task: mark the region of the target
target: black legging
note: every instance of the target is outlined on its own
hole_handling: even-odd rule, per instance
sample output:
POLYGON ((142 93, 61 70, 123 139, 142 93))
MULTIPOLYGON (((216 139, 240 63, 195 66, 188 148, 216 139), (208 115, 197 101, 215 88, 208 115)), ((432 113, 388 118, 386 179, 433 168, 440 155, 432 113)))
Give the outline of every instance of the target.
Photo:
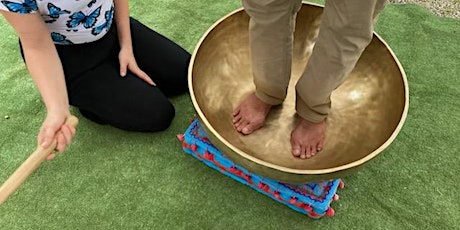
POLYGON ((120 77, 120 70, 118 57, 119 51, 119 46, 116 28, 114 24, 108 33, 98 41, 84 44, 70 45, 56 45, 63 67, 66 80, 70 104, 80 109, 83 116, 100 124, 108 124, 121 129, 132 131, 150 132, 164 130, 169 127, 175 114, 175 110, 167 97, 181 94, 187 91, 187 70, 190 58, 190 54, 175 43, 145 26, 136 20, 131 18, 130 22, 134 55, 139 67, 150 76, 157 86, 151 86, 130 72, 124 78, 120 77))

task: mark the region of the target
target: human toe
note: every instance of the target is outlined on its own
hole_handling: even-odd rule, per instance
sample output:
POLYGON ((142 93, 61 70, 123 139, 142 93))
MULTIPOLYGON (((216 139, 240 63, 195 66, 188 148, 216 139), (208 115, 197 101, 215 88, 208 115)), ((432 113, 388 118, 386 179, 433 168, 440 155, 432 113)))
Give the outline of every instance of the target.
POLYGON ((310 151, 310 157, 312 157, 316 155, 317 151, 317 149, 313 146, 311 146, 310 151))
POLYGON ((240 121, 239 120, 235 126, 238 132, 242 132, 242 131, 248 124, 248 122, 246 120, 242 119, 240 121))
POLYGON ((252 126, 252 125, 249 124, 245 126, 241 131, 242 133, 246 135, 251 134, 254 130, 252 126))
POLYGON ((300 158, 302 159, 306 159, 307 157, 307 153, 308 155, 307 148, 306 150, 305 146, 302 145, 301 147, 301 151, 300 158))
POLYGON ((301 153, 300 147, 295 147, 291 150, 292 154, 296 157, 298 157, 302 154, 301 153))
POLYGON ((323 150, 324 146, 324 141, 323 140, 319 142, 316 147, 316 151, 319 152, 323 150))
POLYGON ((236 123, 242 119, 242 117, 239 113, 235 115, 234 114, 232 122, 235 124, 236 123))
POLYGON ((233 116, 235 116, 239 114, 241 110, 239 106, 238 108, 236 108, 233 112, 233 116))

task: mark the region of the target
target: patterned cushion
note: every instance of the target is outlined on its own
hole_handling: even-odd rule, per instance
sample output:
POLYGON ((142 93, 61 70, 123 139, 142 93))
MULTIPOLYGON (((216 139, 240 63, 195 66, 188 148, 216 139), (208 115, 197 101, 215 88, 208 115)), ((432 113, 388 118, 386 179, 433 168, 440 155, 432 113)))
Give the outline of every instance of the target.
POLYGON ((183 135, 177 135, 182 142, 183 149, 187 153, 201 161, 210 167, 215 169, 239 182, 244 184, 252 188, 261 193, 266 195, 298 212, 305 214, 313 218, 319 218, 325 215, 334 216, 334 211, 330 206, 331 202, 338 199, 336 192, 339 187, 343 187, 343 182, 339 179, 327 181, 304 184, 290 184, 284 183, 255 174, 234 163, 223 155, 208 139, 198 119, 194 119, 186 131, 183 135))

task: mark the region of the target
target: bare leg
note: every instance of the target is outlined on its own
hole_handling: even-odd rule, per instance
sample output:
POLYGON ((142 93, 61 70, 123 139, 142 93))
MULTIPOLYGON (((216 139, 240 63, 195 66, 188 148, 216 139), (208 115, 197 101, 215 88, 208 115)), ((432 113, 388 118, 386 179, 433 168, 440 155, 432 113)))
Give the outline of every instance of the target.
POLYGON ((251 93, 235 110, 233 114, 233 122, 234 126, 237 130, 239 132, 246 135, 250 134, 258 129, 262 127, 269 112, 272 106, 265 103, 256 97, 255 93, 251 93))

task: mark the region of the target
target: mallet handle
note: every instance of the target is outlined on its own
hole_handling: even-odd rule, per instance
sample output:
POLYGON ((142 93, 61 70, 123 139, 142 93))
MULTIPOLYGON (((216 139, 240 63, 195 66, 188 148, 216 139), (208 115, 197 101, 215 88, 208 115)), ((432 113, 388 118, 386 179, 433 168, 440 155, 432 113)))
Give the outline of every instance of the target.
MULTIPOLYGON (((47 157, 56 148, 57 142, 55 139, 49 147, 45 149, 39 145, 37 148, 5 182, 0 188, 0 205, 7 200, 10 195, 15 192, 20 185, 25 181, 28 176, 32 174, 47 157)), ((65 123, 74 127, 76 127, 78 123, 78 118, 72 116, 67 119, 65 123)))

